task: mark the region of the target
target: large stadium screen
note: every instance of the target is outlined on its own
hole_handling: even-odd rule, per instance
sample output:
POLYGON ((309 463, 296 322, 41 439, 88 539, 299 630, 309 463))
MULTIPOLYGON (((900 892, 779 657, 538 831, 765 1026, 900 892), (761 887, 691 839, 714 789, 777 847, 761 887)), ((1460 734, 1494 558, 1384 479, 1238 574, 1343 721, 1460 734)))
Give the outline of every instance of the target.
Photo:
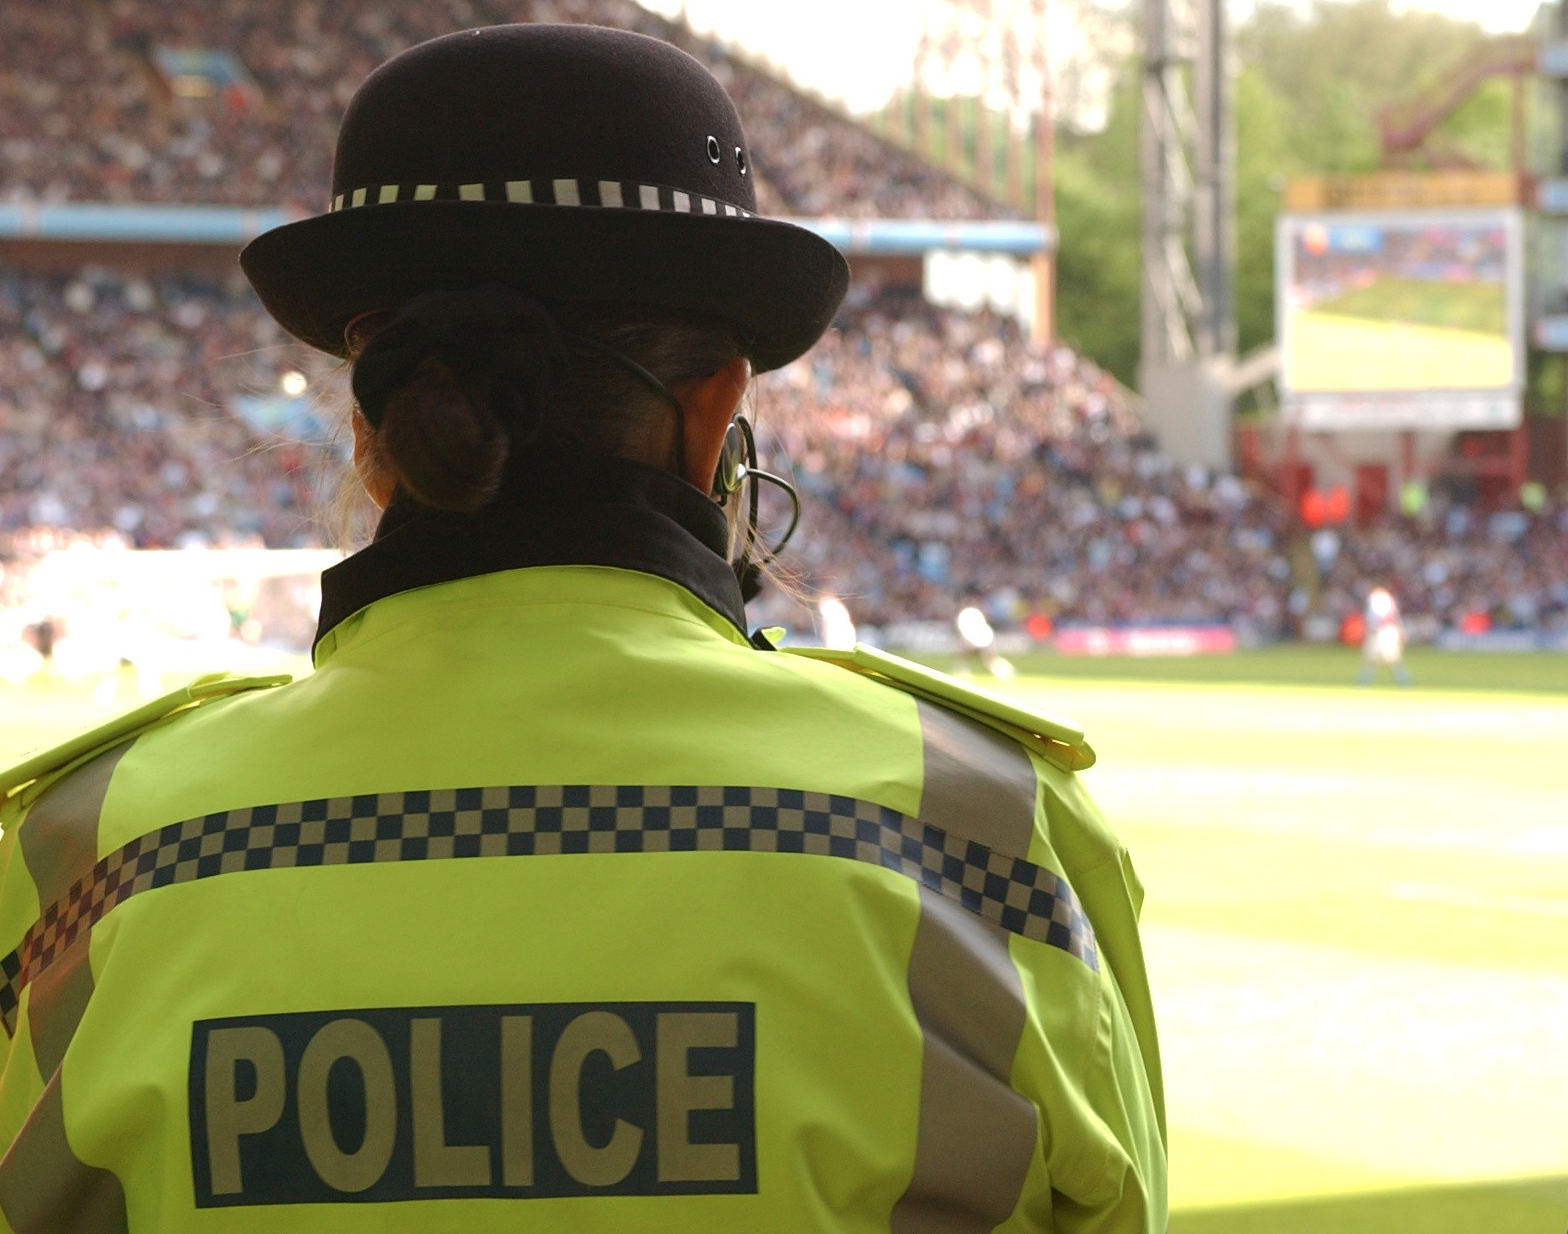
POLYGON ((1282 215, 1278 238, 1278 276, 1283 400, 1287 417, 1307 428, 1459 427, 1500 428, 1518 424, 1523 376, 1521 222, 1518 210, 1492 208, 1391 213, 1282 215))

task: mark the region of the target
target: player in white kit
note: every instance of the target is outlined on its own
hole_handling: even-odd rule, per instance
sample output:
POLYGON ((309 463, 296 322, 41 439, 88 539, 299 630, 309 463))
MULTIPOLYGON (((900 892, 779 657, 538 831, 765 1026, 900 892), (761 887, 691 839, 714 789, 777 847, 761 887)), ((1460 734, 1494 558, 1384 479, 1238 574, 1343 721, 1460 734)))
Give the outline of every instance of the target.
POLYGON ((959 637, 955 672, 961 676, 969 677, 972 664, 978 663, 986 672, 1001 680, 1011 679, 1015 674, 1014 666, 999 654, 995 646, 995 634, 982 609, 970 604, 958 612, 955 622, 959 637))
POLYGON ((1359 678, 1361 684, 1371 684, 1379 665, 1386 666, 1398 684, 1408 687, 1413 681, 1403 661, 1405 634, 1396 599, 1386 587, 1378 586, 1369 593, 1365 609, 1365 630, 1363 644, 1363 663, 1359 678))
POLYGON ((824 647, 842 650, 853 650, 857 640, 856 626, 846 606, 839 597, 831 593, 824 593, 819 599, 817 605, 819 636, 824 647))

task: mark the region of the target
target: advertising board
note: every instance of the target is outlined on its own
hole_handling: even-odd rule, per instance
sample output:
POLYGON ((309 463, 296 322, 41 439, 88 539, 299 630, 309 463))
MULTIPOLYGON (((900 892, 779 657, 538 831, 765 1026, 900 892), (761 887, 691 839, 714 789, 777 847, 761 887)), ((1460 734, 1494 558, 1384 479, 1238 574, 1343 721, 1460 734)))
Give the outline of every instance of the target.
POLYGON ((1235 652, 1239 647, 1235 631, 1228 624, 1184 624, 1115 626, 1066 626, 1057 631, 1053 640, 1054 650, 1063 655, 1133 655, 1180 656, 1235 652))
POLYGON ((1472 169, 1449 169, 1416 171, 1392 170, 1293 177, 1285 186, 1283 205, 1286 213, 1309 213, 1323 211, 1376 211, 1522 205, 1523 181, 1515 172, 1472 169))
POLYGON ((1398 211, 1325 212, 1281 215, 1277 230, 1277 274, 1283 415, 1291 422, 1309 429, 1508 428, 1519 424, 1524 373, 1521 212, 1513 207, 1472 207, 1398 211))

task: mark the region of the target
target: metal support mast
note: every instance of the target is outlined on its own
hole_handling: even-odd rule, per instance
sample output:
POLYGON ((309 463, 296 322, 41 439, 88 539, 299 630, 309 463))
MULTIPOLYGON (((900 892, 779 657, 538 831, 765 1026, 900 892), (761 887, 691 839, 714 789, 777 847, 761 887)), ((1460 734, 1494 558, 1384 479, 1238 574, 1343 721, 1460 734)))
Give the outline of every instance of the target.
POLYGON ((1229 464, 1230 375, 1235 363, 1236 336, 1233 302, 1234 260, 1234 145, 1225 0, 1144 0, 1144 48, 1142 106, 1143 238, 1142 247, 1142 350, 1139 375, 1150 427, 1160 435, 1167 450, 1182 461, 1220 467, 1229 464))

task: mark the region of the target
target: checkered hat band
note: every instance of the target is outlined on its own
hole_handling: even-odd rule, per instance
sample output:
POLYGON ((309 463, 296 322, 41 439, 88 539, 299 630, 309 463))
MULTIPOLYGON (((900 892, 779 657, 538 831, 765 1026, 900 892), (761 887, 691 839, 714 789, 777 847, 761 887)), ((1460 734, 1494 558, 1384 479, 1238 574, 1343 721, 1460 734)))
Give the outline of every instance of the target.
POLYGON ((479 201, 624 209, 751 218, 754 212, 721 200, 664 186, 625 181, 570 178, 547 178, 439 184, 378 184, 350 189, 333 196, 328 212, 337 212, 371 205, 429 201, 479 201))
POLYGON ((0 1020, 13 1032, 20 991, 108 912, 130 897, 160 887, 249 870, 507 856, 722 851, 801 854, 861 861, 908 877, 1008 931, 1065 951, 1098 970, 1094 932, 1068 882, 1043 866, 1001 854, 884 807, 855 798, 785 789, 713 786, 581 786, 472 788, 356 796, 254 807, 193 818, 147 834, 101 860, 35 923, 16 950, 0 959, 0 1020))

